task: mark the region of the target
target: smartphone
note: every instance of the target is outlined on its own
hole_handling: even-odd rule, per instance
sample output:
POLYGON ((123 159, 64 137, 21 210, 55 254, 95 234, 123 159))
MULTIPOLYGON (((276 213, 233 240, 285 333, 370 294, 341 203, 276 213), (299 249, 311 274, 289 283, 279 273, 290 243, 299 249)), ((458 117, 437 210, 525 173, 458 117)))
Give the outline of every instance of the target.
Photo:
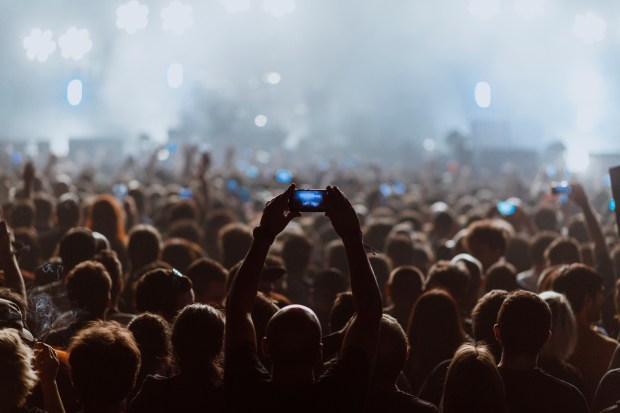
POLYGON ((496 207, 499 213, 503 216, 509 216, 513 215, 516 211, 516 205, 510 202, 506 201, 501 201, 497 203, 496 207))
POLYGON ((300 190, 295 190, 289 201, 289 210, 293 212, 325 212, 325 210, 327 199, 327 190, 309 189, 302 189, 300 190))
POLYGON ((571 187, 566 180, 559 182, 552 182, 551 187, 551 194, 558 196, 558 199, 561 205, 565 205, 568 203, 569 197, 572 191, 571 187))
POLYGON ((192 199, 193 195, 191 188, 183 187, 179 190, 178 195, 179 197, 183 199, 192 199))

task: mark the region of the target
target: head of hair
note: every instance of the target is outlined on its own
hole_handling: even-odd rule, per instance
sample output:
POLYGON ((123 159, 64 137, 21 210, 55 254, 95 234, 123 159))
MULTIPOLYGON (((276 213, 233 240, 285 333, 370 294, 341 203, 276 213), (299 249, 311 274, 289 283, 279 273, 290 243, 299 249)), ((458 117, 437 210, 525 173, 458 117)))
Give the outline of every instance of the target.
POLYGON ((20 227, 13 230, 15 240, 30 248, 29 250, 19 253, 19 265, 21 269, 32 272, 37 267, 43 263, 43 259, 42 252, 38 237, 36 233, 32 228, 20 227))
POLYGON ((501 348, 494 335, 493 328, 496 323, 499 311, 503 302, 509 293, 504 290, 491 290, 479 299, 472 312, 472 329, 473 339, 477 342, 482 342, 490 348, 494 355, 498 362, 501 355, 501 348))
POLYGON ((545 251, 544 255, 548 265, 551 266, 565 264, 569 264, 581 262, 581 258, 579 244, 574 239, 567 237, 558 237, 550 243, 545 251))
POLYGON ((451 358, 455 350, 465 339, 465 334, 461 322, 461 318, 455 301, 449 293, 443 290, 433 289, 421 295, 413 307, 407 330, 407 334, 411 348, 411 359, 414 364, 428 363, 434 365, 441 361, 451 358))
POLYGON ((37 193, 33 200, 35 208, 35 212, 36 222, 42 224, 49 224, 52 218, 54 209, 54 204, 51 197, 44 193, 37 193))
POLYGON ((500 290, 513 291, 519 288, 517 281, 517 270, 511 263, 496 263, 487 270, 485 288, 487 292, 493 290, 500 290))
POLYGON ((96 244, 95 239, 91 231, 85 228, 73 228, 66 233, 61 239, 59 245, 59 253, 66 274, 74 267, 81 262, 92 259, 96 251, 96 244))
POLYGON ((220 261, 226 268, 230 268, 236 263, 244 258, 253 240, 252 231, 247 225, 239 223, 230 223, 221 228, 218 238, 220 261))
POLYGON ((598 292, 602 291, 603 285, 603 280, 600 274, 593 269, 582 264, 575 263, 561 268, 558 274, 553 281, 553 290, 560 293, 564 294, 570 303, 571 307, 576 314, 580 312, 587 296, 594 298, 598 292))
POLYGON ((172 224, 167 232, 167 238, 181 238, 198 245, 202 243, 204 236, 201 228, 197 225, 195 221, 189 220, 178 220, 172 224))
POLYGON ((448 237, 454 226, 455 222, 454 217, 450 211, 446 210, 442 210, 434 213, 432 217, 433 230, 439 237, 443 238, 448 237))
POLYGON ((338 293, 334 301, 329 317, 329 329, 330 333, 340 331, 347 323, 355 313, 355 306, 352 294, 350 291, 338 293))
POLYGON ((32 366, 34 357, 32 351, 27 345, 23 343, 17 331, 13 329, 0 329, 0 411, 10 411, 15 408, 23 406, 28 396, 37 384, 37 376, 32 366))
POLYGON ((544 291, 539 296, 549 305, 552 315, 552 333, 551 338, 548 343, 544 346, 541 352, 545 354, 561 360, 566 360, 572 353, 575 348, 577 339, 577 329, 575 317, 571 308, 570 304, 564 295, 553 291, 544 291))
POLYGON ((497 323, 500 333, 500 341, 504 354, 511 357, 522 355, 530 357, 535 357, 548 339, 550 333, 552 317, 549 307, 542 299, 535 294, 524 290, 519 290, 509 294, 504 301, 498 314, 497 323))
POLYGON ((497 259, 505 254, 506 250, 508 237, 505 229, 501 227, 493 221, 484 219, 477 221, 468 226, 466 235, 463 240, 465 248, 467 251, 480 260, 485 268, 493 264, 497 259))
POLYGON ((529 253, 533 264, 536 265, 543 266, 545 263, 545 251, 549 246, 560 234, 550 231, 541 231, 532 237, 530 241, 529 253))
POLYGON ((372 220, 364 229, 364 238, 369 245, 375 246, 379 248, 385 245, 387 239, 394 225, 394 220, 390 218, 377 218, 372 220))
POLYGON ((390 299, 395 305, 412 306, 421 294, 424 286, 424 276, 420 270, 413 266, 402 266, 396 268, 392 271, 388 282, 390 299))
POLYGON ((71 370, 71 380, 79 398, 86 406, 114 406, 122 403, 129 393, 134 387, 140 364, 140 352, 131 333, 116 323, 99 321, 91 323, 88 327, 82 330, 73 338, 69 347, 69 363, 71 370))
MULTIPOLYGON (((375 255, 369 254, 368 259, 377 280, 377 283, 382 293, 385 291, 385 287, 389 279, 390 273, 392 270, 392 264, 388 257, 384 255, 375 255)), ((386 298, 384 295, 384 303, 386 302, 386 298)))
POLYGON ((396 319, 384 313, 381 320, 377 348, 375 366, 371 380, 373 384, 381 384, 394 385, 408 357, 408 348, 409 344, 405 332, 396 319))
POLYGON ((313 251, 313 243, 306 235, 290 233, 284 240, 281 254, 288 273, 300 273, 306 269, 310 263, 312 251, 313 251))
POLYGON ((191 264, 198 259, 204 256, 204 252, 200 246, 183 238, 173 238, 164 242, 164 244, 161 255, 162 260, 168 263, 182 273, 185 273, 191 264))
POLYGON ((131 266, 131 271, 135 271, 148 264, 158 260, 161 252, 161 246, 162 242, 160 233, 156 228, 150 225, 137 225, 129 232, 129 236, 127 250, 128 255, 131 266))
POLYGON ((440 261, 433 265, 430 269, 425 288, 428 290, 435 288, 439 288, 448 291, 457 302, 460 302, 464 297, 467 291, 470 279, 469 274, 463 264, 456 263, 454 264, 447 261, 440 261))
POLYGON ((107 249, 109 250, 100 250, 94 257, 94 261, 101 263, 105 268, 111 280, 111 299, 112 305, 116 305, 118 297, 123 287, 123 274, 122 265, 115 251, 107 249))
POLYGON ((408 235, 400 234, 395 234, 388 237, 385 244, 385 253, 390 259, 395 267, 413 264, 413 244, 411 239, 408 235))
POLYGON ((186 273, 187 277, 192 281, 193 288, 197 297, 206 295, 214 283, 221 283, 226 284, 230 272, 218 262, 212 259, 203 257, 193 262, 189 267, 186 273))
POLYGON ((529 243, 528 239, 522 236, 514 236, 508 240, 505 256, 506 261, 514 266, 518 274, 519 273, 528 269, 532 266, 532 263, 529 248, 529 243))
POLYGON ((330 309, 337 294, 346 290, 347 288, 347 284, 345 278, 341 272, 333 268, 332 269, 324 270, 317 274, 317 275, 311 289, 311 294, 316 304, 322 303, 329 306, 330 309))
POLYGON ((321 340, 322 334, 320 322, 313 311, 306 307, 298 305, 292 305, 280 309, 268 322, 263 346, 266 354, 272 361, 274 365, 297 367, 311 367, 321 356, 321 340))
POLYGON ((177 316, 172 327, 172 333, 171 340, 175 357, 182 374, 203 374, 208 373, 213 374, 219 371, 216 367, 216 361, 222 350, 224 335, 224 317, 220 311, 208 305, 200 304, 193 304, 184 308, 177 316))
POLYGON ((61 196, 56 206, 56 215, 59 227, 69 228, 77 226, 79 222, 80 218, 80 212, 79 201, 75 195, 71 194, 66 194, 61 196))
POLYGON ((139 312, 149 312, 160 314, 168 320, 171 320, 183 306, 178 297, 193 290, 191 280, 187 277, 174 270, 164 269, 159 268, 151 270, 143 275, 137 283, 135 293, 136 303, 136 307, 139 312))
POLYGON ((568 236, 574 239, 579 243, 585 243, 590 242, 590 236, 587 225, 582 215, 573 215, 568 221, 567 226, 568 232, 568 236))
POLYGON ((440 406, 441 411, 446 413, 461 412, 502 413, 508 411, 506 403, 503 382, 495 361, 491 352, 486 346, 479 345, 464 344, 457 349, 448 368, 444 387, 444 391, 440 406))
POLYGON ((209 255, 221 260, 222 257, 219 254, 219 232, 225 225, 235 222, 235 215, 229 210, 220 208, 213 211, 207 218, 205 223, 204 236, 205 247, 209 254, 209 255))
POLYGON ((167 212, 167 217, 166 221, 169 227, 173 224, 178 221, 186 220, 195 221, 198 215, 197 209, 195 201, 188 199, 177 201, 169 204, 167 212))
POLYGON ((86 261, 73 268, 66 278, 67 297, 74 307, 87 311, 89 314, 98 316, 104 314, 110 303, 112 281, 109 274, 101 263, 93 261, 86 261))
POLYGON ((336 239, 327 243, 325 247, 326 267, 329 268, 335 268, 344 274, 348 274, 349 268, 348 261, 345 248, 343 243, 340 239, 336 239))
POLYGON ((104 194, 96 197, 90 208, 89 214, 86 226, 92 230, 103 234, 106 238, 112 242, 119 241, 124 243, 126 238, 122 208, 118 201, 112 195, 104 194))
POLYGON ((11 227, 16 228, 24 227, 29 228, 34 226, 35 208, 33 202, 29 200, 20 200, 15 202, 12 208, 10 216, 11 227))
POLYGON ((141 364, 139 377, 143 378, 149 374, 157 374, 161 368, 169 363, 170 353, 170 328, 167 322, 161 317, 157 315, 149 313, 144 313, 139 315, 130 322, 127 328, 132 334, 140 351, 141 357, 141 364))
POLYGON ((539 207, 534 211, 533 218, 535 224, 538 229, 542 231, 557 231, 557 213, 555 209, 544 205, 539 207))

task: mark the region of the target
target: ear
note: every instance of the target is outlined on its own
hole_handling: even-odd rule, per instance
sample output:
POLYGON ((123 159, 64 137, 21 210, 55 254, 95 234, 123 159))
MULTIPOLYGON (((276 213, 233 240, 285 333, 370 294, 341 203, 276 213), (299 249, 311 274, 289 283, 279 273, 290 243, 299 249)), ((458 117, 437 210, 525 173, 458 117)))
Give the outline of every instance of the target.
POLYGON ((270 358, 271 356, 269 348, 269 343, 267 337, 263 337, 262 342, 262 347, 263 355, 266 357, 270 358))
POLYGON ((500 328, 498 324, 495 324, 493 328, 494 335, 496 339, 500 344, 501 342, 501 332, 500 328))

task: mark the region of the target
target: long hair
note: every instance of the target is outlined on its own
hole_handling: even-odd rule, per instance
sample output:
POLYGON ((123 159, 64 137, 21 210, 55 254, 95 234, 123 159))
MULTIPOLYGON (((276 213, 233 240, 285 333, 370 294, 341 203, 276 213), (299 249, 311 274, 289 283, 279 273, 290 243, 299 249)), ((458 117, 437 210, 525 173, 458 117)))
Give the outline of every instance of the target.
POLYGON ((467 413, 471 412, 484 413, 503 413, 508 411, 505 400, 504 386, 498 369, 495 364, 495 360, 491 352, 486 346, 480 345, 463 344, 457 350, 448 369, 440 408, 440 413, 467 413))
POLYGON ((569 302, 565 295, 552 291, 546 291, 538 295, 550 306, 552 317, 552 334, 548 343, 542 348, 541 353, 562 360, 566 360, 572 353, 575 348, 577 340, 577 333, 576 320, 569 302))
POLYGON ((104 194, 96 197, 89 210, 86 226, 93 231, 103 234, 110 242, 119 241, 125 245, 126 240, 126 235, 123 220, 123 213, 121 207, 116 199, 112 196, 108 194, 104 194))

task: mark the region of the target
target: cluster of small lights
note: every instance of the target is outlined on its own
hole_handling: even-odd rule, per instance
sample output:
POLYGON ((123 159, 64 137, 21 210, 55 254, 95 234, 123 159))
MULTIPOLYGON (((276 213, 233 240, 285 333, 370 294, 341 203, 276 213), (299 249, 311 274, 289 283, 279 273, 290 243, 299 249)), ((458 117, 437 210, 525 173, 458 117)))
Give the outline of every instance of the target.
POLYGON ((181 3, 180 1, 175 0, 162 10, 161 14, 162 20, 162 26, 165 31, 168 31, 179 35, 184 33, 187 29, 193 25, 194 20, 192 14, 193 10, 191 5, 181 3))
POLYGON ((577 15, 574 20, 572 31, 575 37, 586 44, 591 44, 604 41, 607 24, 604 19, 603 19, 591 12, 587 13, 582 15, 577 15))
POLYGON ((31 32, 23 41, 23 46, 26 51, 28 59, 32 60, 36 60, 40 62, 45 62, 48 58, 56 49, 56 42, 52 39, 53 33, 48 30, 43 31, 41 28, 34 28, 31 32))
POLYGON ((133 34, 140 30, 145 29, 148 24, 148 18, 149 10, 148 6, 140 3, 136 0, 132 0, 118 7, 116 14, 117 14, 116 25, 119 29, 124 30, 129 34, 133 34))
POLYGON ((79 60, 92 49, 92 42, 88 30, 84 29, 79 30, 75 27, 70 27, 64 34, 59 37, 58 46, 60 47, 63 58, 68 59, 79 60))

